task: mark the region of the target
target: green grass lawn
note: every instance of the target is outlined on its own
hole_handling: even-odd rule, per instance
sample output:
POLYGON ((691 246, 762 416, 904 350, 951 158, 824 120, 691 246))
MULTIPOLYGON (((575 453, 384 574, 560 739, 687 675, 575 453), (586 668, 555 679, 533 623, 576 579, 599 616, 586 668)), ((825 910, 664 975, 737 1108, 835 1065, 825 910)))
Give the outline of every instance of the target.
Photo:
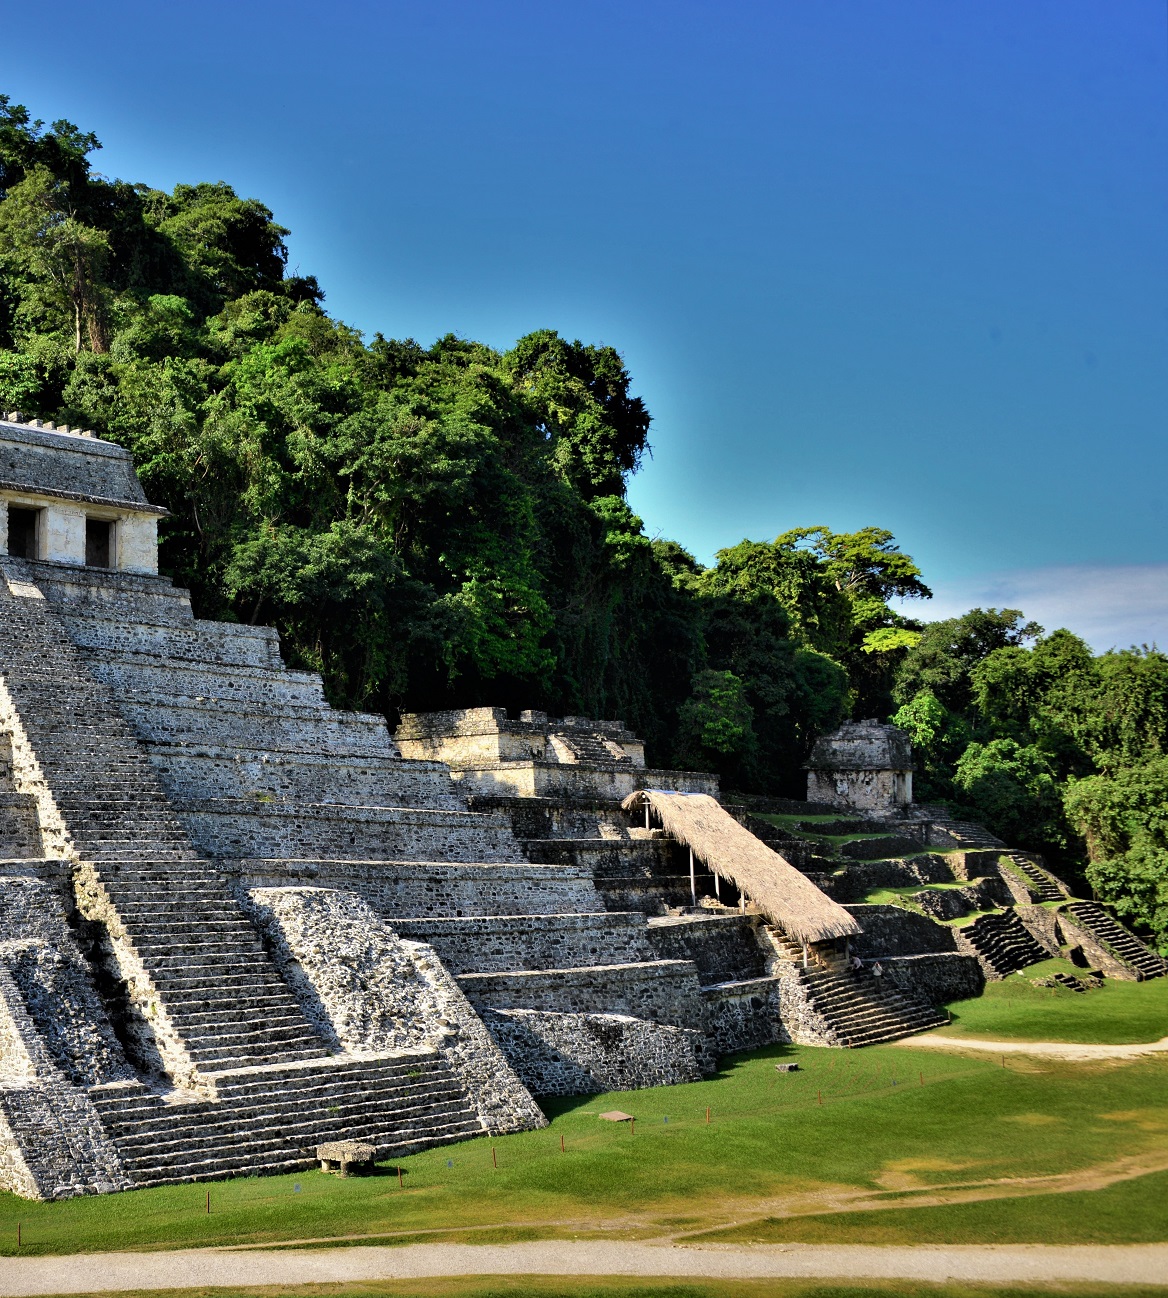
POLYGON ((1025 969, 1022 976, 1013 975, 1000 982, 988 983, 982 996, 949 1005, 953 1022, 942 1033, 996 1039, 1112 1044, 1152 1042, 1168 1036, 1168 977, 1139 983, 1107 979, 1103 987, 1083 994, 1064 989, 1035 988, 1030 980, 1046 976, 1057 970, 1080 973, 1066 960, 1049 960, 1025 969))
MULTIPOLYGON (((374 1177, 340 1180, 314 1173, 155 1189, 41 1205, 0 1194, 0 1255, 15 1252, 18 1221, 25 1251, 39 1253, 331 1238, 354 1235, 407 1237, 425 1230, 456 1238, 503 1239, 604 1234, 643 1237, 724 1227, 734 1222, 868 1207, 885 1222, 890 1194, 902 1206, 999 1179, 1062 1176, 1124 1161, 1129 1173, 1168 1169, 1168 1058, 1154 1057, 1106 1065, 984 1058, 883 1046, 853 1051, 778 1046, 730 1059, 719 1074, 705 1082, 554 1103, 550 1129, 432 1150, 402 1161, 403 1189, 393 1166, 374 1177), (597 1114, 614 1106, 636 1115, 636 1127, 599 1121, 597 1114), (777 1060, 800 1062, 802 1072, 777 1074, 777 1060)), ((955 1207, 952 1215, 916 1216, 924 1239, 964 1238, 964 1213, 974 1214, 986 1240, 1048 1237, 1028 1199, 1003 1199, 997 1217, 976 1203, 955 1207)), ((1164 1238, 1160 1192, 1132 1196, 1131 1212, 1103 1218, 1109 1240, 1164 1238)), ((1157 983, 1118 989, 1164 1004, 1157 983)))

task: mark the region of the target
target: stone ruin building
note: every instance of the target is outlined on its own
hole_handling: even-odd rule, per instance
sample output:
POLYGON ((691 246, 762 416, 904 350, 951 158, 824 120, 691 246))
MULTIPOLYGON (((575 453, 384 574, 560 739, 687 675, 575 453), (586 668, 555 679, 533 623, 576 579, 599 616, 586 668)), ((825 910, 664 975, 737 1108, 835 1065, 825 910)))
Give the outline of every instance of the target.
MULTIPOLYGON (((641 743, 619 723, 481 708, 403 717, 395 738, 381 717, 330 709, 317 676, 284 667, 273 629, 194 619, 187 594, 157 574, 157 509, 146 501, 126 450, 88 434, 10 417, 0 422, 0 1188, 39 1199, 311 1166, 322 1148, 372 1146, 381 1159, 476 1135, 544 1125, 536 1097, 690 1081, 711 1072, 719 1056, 781 1040, 845 1046, 891 1039, 945 1021, 936 1004, 975 991, 1013 962, 1071 947, 1104 972, 1145 977, 1163 966, 1101 910, 1073 900, 1039 862, 906 802, 895 781, 868 780, 887 800, 857 803, 816 782, 816 801, 723 807, 713 776, 646 768, 641 743), (920 883, 908 908, 863 903, 873 886, 920 883), (842 969, 851 950, 883 960, 883 987, 842 969)), ((817 771, 869 771, 848 728, 816 753, 817 771)))

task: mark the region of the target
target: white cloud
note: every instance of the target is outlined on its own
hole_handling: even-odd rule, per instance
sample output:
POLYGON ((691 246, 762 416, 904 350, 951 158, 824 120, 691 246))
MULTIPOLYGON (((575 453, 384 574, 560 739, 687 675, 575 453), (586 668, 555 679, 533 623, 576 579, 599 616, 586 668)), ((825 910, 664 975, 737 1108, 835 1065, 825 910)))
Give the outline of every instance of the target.
POLYGON ((935 596, 931 601, 900 601, 899 606, 906 615, 931 621, 956 616, 974 607, 1017 608, 1049 631, 1065 626, 1083 638, 1098 652, 1144 643, 1168 649, 1168 564, 1128 565, 1092 565, 1059 566, 992 573, 933 585, 935 596))

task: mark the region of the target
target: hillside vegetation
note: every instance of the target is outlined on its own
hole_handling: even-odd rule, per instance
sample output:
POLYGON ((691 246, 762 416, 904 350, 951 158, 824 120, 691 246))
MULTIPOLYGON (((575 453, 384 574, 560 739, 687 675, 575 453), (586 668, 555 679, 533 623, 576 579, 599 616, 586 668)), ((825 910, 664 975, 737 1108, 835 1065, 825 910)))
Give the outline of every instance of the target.
POLYGON ((768 542, 742 540, 706 569, 674 542, 649 538, 625 499, 626 483, 649 452, 650 416, 618 352, 537 329, 505 352, 451 334, 426 347, 411 339, 367 338, 327 313, 315 278, 287 273, 286 231, 266 206, 221 182, 178 185, 171 193, 104 177, 91 164, 99 141, 66 121, 45 125, 0 95, 0 409, 95 429, 132 450, 148 495, 172 512, 163 530, 162 567, 191 590, 200 616, 276 624, 292 662, 322 671, 334 703, 386 712, 487 704, 620 718, 646 737, 650 762, 716 769, 732 788, 797 794, 810 742, 849 715, 895 717, 919 746, 923 794, 955 803, 1020 845, 1047 851, 1066 869, 1090 857, 1090 883, 1164 938, 1168 935, 1168 658, 1144 648, 1097 656, 1066 630, 1045 635, 1015 611, 975 610, 959 620, 921 625, 890 609, 892 597, 929 597, 919 569, 885 528, 794 527, 768 542))

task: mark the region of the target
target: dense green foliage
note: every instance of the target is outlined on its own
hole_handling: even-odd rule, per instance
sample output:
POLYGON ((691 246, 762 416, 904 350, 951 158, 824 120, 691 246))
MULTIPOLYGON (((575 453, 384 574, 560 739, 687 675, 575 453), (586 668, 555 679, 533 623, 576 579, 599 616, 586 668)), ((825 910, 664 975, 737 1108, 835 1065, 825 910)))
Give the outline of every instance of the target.
POLYGON ((536 330, 505 352, 449 335, 431 345, 362 335, 325 313, 315 279, 287 274, 286 233, 266 206, 221 184, 178 185, 171 194, 103 177, 89 165, 98 141, 66 121, 47 128, 0 95, 0 408, 93 428, 131 448, 148 495, 172 511, 162 533, 162 568, 189 588, 201 616, 276 624, 292 662, 320 670, 335 703, 385 711, 489 704, 622 719, 646 738, 650 762, 713 768, 733 787, 799 794, 809 744, 849 715, 895 717, 917 744, 919 795, 952 802, 1019 845, 1051 852, 1065 868, 1090 849, 1092 883, 1165 936, 1165 849, 1138 772, 1168 751, 1168 658, 1143 649, 1095 656, 1068 631, 1044 635, 1015 611, 980 610, 922 627, 891 610, 890 599, 930 596, 915 563, 877 526, 842 535, 811 526, 725 548, 707 570, 675 543, 650 539, 626 502, 625 484, 648 450, 650 417, 617 351, 536 330))
POLYGON ((1163 821, 1168 789, 1168 655, 1144 647, 1093 655, 1087 645, 1065 629, 1046 634, 1015 610, 973 610, 962 617, 925 625, 918 644, 907 651, 897 676, 895 721, 909 733, 917 750, 919 795, 954 803, 1014 844, 1045 852, 1072 875, 1086 856, 1085 884, 1168 945, 1168 839, 1163 821))
POLYGON ((95 429, 132 449, 148 495, 172 510, 161 544, 163 568, 191 589, 200 615, 276 624, 293 661, 322 670, 334 701, 386 711, 484 703, 622 718, 646 737, 652 759, 710 765, 743 786, 798 789, 807 745, 846 716, 857 697, 886 709, 898 644, 865 643, 871 632, 902 627, 885 603, 891 594, 926 594, 915 566, 879 528, 842 536, 817 527, 726 550, 708 572, 675 544, 650 540, 625 501, 625 483, 647 450, 650 417, 616 351, 534 331, 505 353, 449 335, 430 346, 361 335, 325 313, 315 279, 286 276, 285 230, 262 203, 237 196, 227 184, 180 185, 170 194, 103 178, 88 163, 98 141, 64 121, 45 128, 20 107, 0 100, 0 406, 95 429))

